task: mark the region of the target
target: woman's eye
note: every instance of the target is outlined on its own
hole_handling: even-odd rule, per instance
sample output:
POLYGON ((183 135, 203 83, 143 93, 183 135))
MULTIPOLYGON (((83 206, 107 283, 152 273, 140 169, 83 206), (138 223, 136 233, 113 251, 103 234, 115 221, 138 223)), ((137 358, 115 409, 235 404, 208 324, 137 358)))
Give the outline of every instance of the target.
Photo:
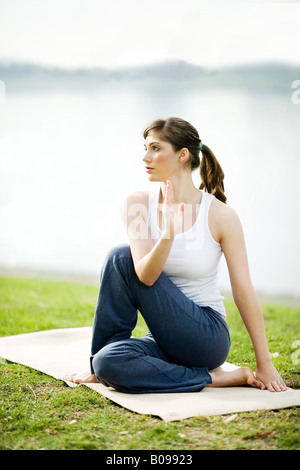
MULTIPOLYGON (((159 151, 160 149, 160 148, 156 146, 152 146, 152 149, 155 151, 159 151)), ((147 152, 147 148, 144 148, 145 152, 147 152)))

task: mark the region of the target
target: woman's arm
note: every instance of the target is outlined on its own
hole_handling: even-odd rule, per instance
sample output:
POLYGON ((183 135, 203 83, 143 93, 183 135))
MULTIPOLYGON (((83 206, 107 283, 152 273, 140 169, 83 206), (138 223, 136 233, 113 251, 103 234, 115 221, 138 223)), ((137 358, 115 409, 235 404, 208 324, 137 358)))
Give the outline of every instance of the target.
POLYGON ((257 364, 256 377, 261 383, 261 388, 266 388, 271 391, 282 391, 287 389, 282 379, 273 365, 267 342, 263 316, 261 308, 250 278, 246 248, 242 227, 239 219, 236 213, 228 206, 223 205, 218 207, 218 226, 220 243, 227 263, 232 289, 233 297, 251 339, 254 349, 257 364))
POLYGON ((166 194, 163 206, 164 229, 158 242, 154 245, 148 230, 147 224, 148 210, 148 197, 146 193, 139 192, 130 194, 124 201, 121 207, 121 216, 126 229, 129 240, 132 256, 136 273, 141 282, 149 286, 155 282, 163 270, 171 249, 176 231, 176 224, 173 220, 181 217, 183 212, 183 206, 179 207, 178 214, 174 214, 172 206, 173 201, 171 184, 167 183, 166 194))

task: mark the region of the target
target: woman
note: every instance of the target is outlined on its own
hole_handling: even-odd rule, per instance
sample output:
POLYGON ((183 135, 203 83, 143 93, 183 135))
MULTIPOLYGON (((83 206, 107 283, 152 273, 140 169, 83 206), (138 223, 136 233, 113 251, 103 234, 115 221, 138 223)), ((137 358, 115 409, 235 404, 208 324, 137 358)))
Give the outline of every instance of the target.
POLYGON ((128 234, 129 244, 114 248, 108 255, 101 272, 100 290, 94 320, 91 353, 91 372, 64 377, 76 383, 98 382, 126 393, 155 393, 199 391, 206 386, 214 387, 248 385, 275 392, 286 391, 286 386, 272 363, 266 339, 262 313, 250 279, 245 244, 240 221, 234 210, 227 205, 223 184, 224 174, 212 151, 200 139, 197 131, 190 123, 178 118, 155 121, 144 130, 145 154, 143 159, 150 182, 160 183, 150 192, 136 192, 128 195, 121 208, 121 214, 128 234), (227 358, 230 346, 230 339, 223 300, 217 287, 217 271, 222 252, 225 256, 230 276, 233 296, 253 344, 257 364, 256 373, 246 366, 232 371, 225 371, 220 367, 227 358), (137 323, 137 311, 140 311, 150 331, 144 338, 132 338, 131 334, 137 323), (202 183, 199 189, 195 187, 192 178, 192 171, 199 166, 202 183))

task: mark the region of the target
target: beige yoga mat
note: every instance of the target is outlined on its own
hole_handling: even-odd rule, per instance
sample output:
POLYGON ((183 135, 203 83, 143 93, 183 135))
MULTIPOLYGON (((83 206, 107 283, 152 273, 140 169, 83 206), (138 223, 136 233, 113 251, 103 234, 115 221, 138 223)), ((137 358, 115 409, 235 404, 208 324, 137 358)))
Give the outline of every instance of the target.
MULTIPOLYGON (((125 394, 106 387, 101 384, 85 384, 90 388, 123 407, 137 413, 146 414, 157 416, 167 422, 198 416, 219 415, 263 409, 277 409, 300 405, 300 390, 289 389, 285 392, 275 393, 250 387, 206 388, 200 392, 184 393, 138 394, 125 394)), ((0 338, 0 357, 9 361, 25 365, 61 380, 64 374, 73 373, 89 369, 89 363, 91 332, 91 326, 81 328, 57 329, 5 337, 0 338)), ((222 366, 228 370, 235 368, 232 364, 226 363, 222 366)), ((78 386, 67 381, 68 386, 78 386)))

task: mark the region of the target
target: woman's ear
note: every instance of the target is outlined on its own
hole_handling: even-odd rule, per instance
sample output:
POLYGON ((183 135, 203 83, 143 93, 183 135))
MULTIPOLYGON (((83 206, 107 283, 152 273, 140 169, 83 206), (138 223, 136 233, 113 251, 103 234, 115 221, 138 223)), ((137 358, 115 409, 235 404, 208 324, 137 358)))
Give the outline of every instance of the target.
POLYGON ((189 158, 189 150, 186 148, 182 148, 180 151, 179 155, 179 159, 181 163, 185 163, 184 164, 188 162, 189 158))

